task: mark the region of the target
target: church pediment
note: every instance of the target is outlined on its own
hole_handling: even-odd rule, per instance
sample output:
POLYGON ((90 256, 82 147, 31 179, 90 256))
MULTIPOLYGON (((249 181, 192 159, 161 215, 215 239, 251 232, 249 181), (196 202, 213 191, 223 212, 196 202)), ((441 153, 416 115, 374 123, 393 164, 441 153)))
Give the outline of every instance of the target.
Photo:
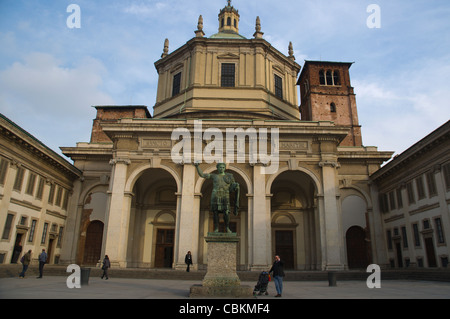
POLYGON ((218 59, 239 59, 239 56, 235 54, 231 53, 225 53, 227 54, 222 54, 217 56, 218 59))

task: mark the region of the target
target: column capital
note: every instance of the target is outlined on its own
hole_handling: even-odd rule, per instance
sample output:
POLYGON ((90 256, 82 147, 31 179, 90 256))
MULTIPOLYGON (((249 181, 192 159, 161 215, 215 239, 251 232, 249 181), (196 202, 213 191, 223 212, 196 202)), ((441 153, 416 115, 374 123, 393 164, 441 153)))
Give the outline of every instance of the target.
POLYGON ((326 167, 328 166, 334 168, 340 168, 340 163, 336 161, 324 160, 326 161, 322 161, 318 163, 319 167, 326 167))
POLYGON ((131 164, 131 160, 126 158, 113 158, 115 159, 111 159, 109 163, 111 165, 122 164, 129 165, 131 164))

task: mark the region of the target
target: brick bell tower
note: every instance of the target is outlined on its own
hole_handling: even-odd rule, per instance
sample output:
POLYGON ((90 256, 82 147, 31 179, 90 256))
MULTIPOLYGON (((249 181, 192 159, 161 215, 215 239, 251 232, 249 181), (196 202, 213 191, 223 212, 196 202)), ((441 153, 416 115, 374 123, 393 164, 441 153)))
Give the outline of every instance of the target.
POLYGON ((301 104, 300 106, 301 120, 310 121, 331 121, 340 126, 346 126, 351 129, 348 135, 340 144, 340 146, 362 146, 361 126, 359 125, 354 90, 350 83, 349 69, 353 63, 345 62, 311 61, 306 61, 297 83, 300 87, 301 104))

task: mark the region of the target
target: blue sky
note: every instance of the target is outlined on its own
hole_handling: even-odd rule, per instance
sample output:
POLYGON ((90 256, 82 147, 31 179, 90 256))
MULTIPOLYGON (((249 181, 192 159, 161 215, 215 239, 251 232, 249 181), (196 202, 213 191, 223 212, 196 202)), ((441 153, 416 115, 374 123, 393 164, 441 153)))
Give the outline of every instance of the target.
MULTIPOLYGON (((153 64, 161 57, 165 37, 170 41, 169 52, 173 51, 193 37, 199 15, 203 15, 206 37, 216 33, 218 28, 217 14, 226 4, 226 0, 119 0, 100 1, 84 0, 0 0, 0 112, 21 126, 58 153, 60 146, 75 146, 77 142, 88 142, 95 110, 91 105, 147 105, 151 114, 156 99, 157 73, 153 64), (68 28, 66 22, 71 13, 66 11, 72 2, 80 7, 81 28, 68 28)), ((256 16, 260 16, 264 38, 282 52, 288 55, 288 43, 292 41, 297 62, 302 66, 305 60, 320 60, 354 62, 350 70, 352 85, 355 90, 364 146, 378 146, 379 150, 401 152, 450 119, 450 2, 446 0, 340 0, 285 0, 281 1, 261 0, 233 0, 232 4, 240 13, 240 33, 249 39, 253 36, 256 16), (381 28, 368 28, 366 21, 372 13, 366 10, 370 4, 377 4, 381 10, 381 28)))

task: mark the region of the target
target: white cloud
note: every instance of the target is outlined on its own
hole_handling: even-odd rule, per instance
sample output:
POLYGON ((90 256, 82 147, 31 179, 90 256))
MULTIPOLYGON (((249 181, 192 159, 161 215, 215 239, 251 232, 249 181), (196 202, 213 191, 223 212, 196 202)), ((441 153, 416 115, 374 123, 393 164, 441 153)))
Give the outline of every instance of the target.
POLYGON ((402 72, 393 73, 381 78, 373 78, 365 80, 353 81, 357 98, 359 119, 362 126, 363 142, 367 145, 376 145, 382 150, 391 150, 399 153, 405 150, 450 119, 450 108, 448 104, 450 97, 448 86, 450 79, 450 70, 449 57, 445 57, 438 60, 430 61, 425 61, 420 65, 402 72))
POLYGON ((41 135, 36 137, 47 142, 51 148, 56 149, 62 145, 74 145, 78 140, 74 140, 80 138, 89 139, 90 124, 85 118, 92 118, 95 113, 90 105, 114 104, 113 99, 103 92, 101 88, 103 80, 107 73, 102 63, 95 59, 89 57, 83 58, 78 65, 67 67, 63 66, 62 62, 50 54, 35 52, 25 56, 24 61, 14 63, 4 70, 0 71, 0 112, 33 134, 38 131, 41 135))

